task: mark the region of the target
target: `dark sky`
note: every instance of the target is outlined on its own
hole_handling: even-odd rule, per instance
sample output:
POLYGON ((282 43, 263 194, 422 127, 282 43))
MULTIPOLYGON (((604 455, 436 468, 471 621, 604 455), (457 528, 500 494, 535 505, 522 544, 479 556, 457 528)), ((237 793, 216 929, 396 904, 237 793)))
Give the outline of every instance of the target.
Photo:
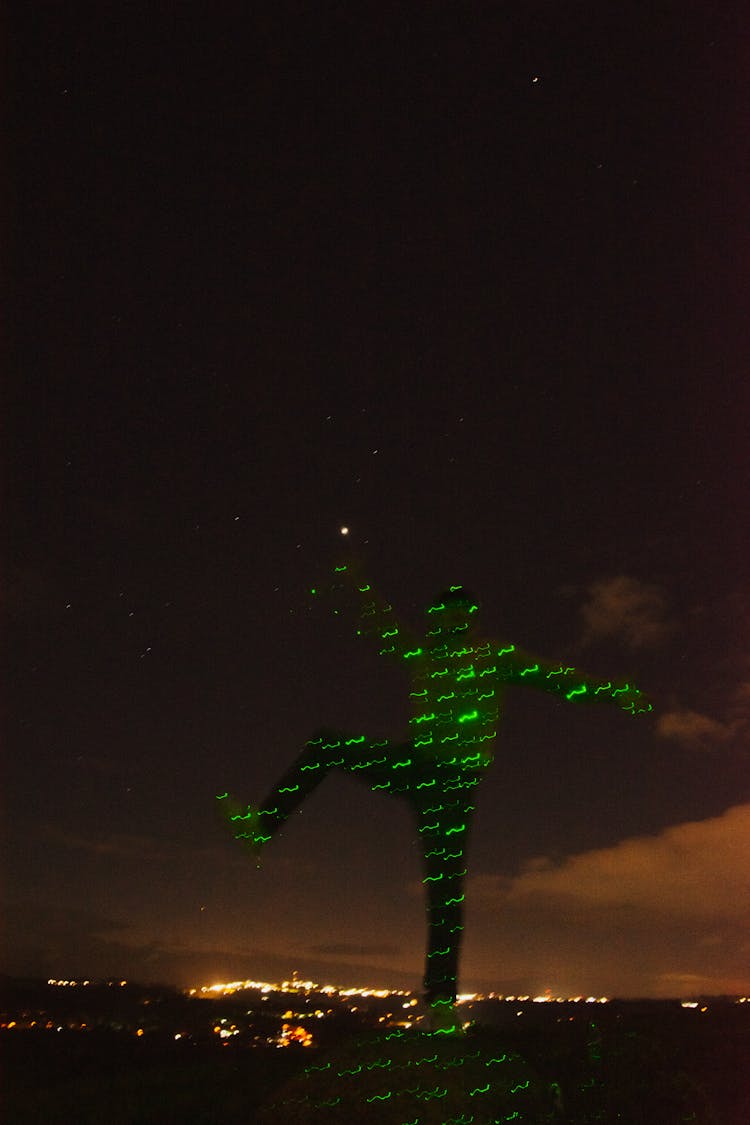
POLYGON ((339 557, 346 524, 373 581, 416 628, 434 592, 461 581, 480 593, 484 633, 605 676, 632 676, 656 701, 654 716, 637 722, 614 709, 571 706, 516 690, 479 803, 471 851, 462 987, 636 995, 748 991, 749 702, 748 488, 748 19, 740 4, 522 4, 218 4, 201 16, 183 5, 51 6, 9 19, 10 201, 13 378, 6 396, 6 875, 3 889, 8 971, 60 976, 112 974, 190 984, 301 972, 341 984, 418 985, 425 943, 420 866, 407 810, 345 777, 331 776, 271 846, 258 872, 213 814, 217 792, 259 800, 321 724, 404 738, 408 682, 354 636, 354 623, 308 595, 339 557))

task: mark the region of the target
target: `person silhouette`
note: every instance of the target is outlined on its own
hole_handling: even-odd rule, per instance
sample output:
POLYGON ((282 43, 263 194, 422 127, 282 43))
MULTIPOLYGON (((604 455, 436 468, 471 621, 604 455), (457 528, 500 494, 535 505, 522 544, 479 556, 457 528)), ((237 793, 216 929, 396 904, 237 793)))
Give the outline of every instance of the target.
POLYGON ((336 591, 348 585, 359 601, 359 634, 376 639, 380 653, 401 661, 412 675, 410 737, 399 744, 326 728, 318 731, 260 806, 241 805, 224 792, 217 800, 234 833, 256 856, 293 812, 333 769, 350 773, 369 784, 371 789, 406 801, 414 813, 422 858, 427 904, 427 943, 423 994, 431 1012, 431 1027, 449 1030, 456 1026, 454 1015, 467 869, 466 852, 478 784, 491 764, 507 685, 536 687, 571 702, 611 702, 633 715, 653 710, 645 695, 632 684, 591 679, 570 666, 542 661, 511 644, 500 644, 478 637, 476 625, 479 602, 464 586, 452 586, 437 597, 427 609, 428 625, 423 638, 415 638, 396 621, 392 606, 375 595, 370 585, 360 580, 352 563, 335 568, 336 591))

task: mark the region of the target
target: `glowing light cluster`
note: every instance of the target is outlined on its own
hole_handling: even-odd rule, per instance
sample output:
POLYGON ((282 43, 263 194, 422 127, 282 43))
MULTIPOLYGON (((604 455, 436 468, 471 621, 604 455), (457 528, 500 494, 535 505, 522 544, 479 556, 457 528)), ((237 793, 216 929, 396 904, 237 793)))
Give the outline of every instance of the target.
MULTIPOLYGON (((62 987, 85 987, 91 985, 92 981, 88 979, 78 980, 59 979, 49 978, 46 983, 51 986, 62 987)), ((127 984, 127 980, 111 981, 106 982, 109 987, 123 987, 127 984)))
POLYGON ((319 730, 260 807, 236 805, 225 792, 219 799, 236 838, 257 853, 331 770, 343 770, 365 781, 372 790, 407 801, 414 813, 423 858, 428 927, 424 995, 435 1013, 435 1026, 454 1026, 450 1013, 456 1001, 459 950, 463 925, 464 880, 467 874, 466 852, 478 785, 491 763, 507 685, 533 686, 568 701, 610 702, 635 715, 652 709, 640 691, 629 683, 591 680, 569 665, 541 661, 510 644, 499 644, 476 637, 474 626, 479 603, 463 586, 452 586, 428 608, 426 635, 414 638, 396 622, 392 606, 378 597, 348 563, 334 568, 332 591, 339 593, 347 589, 357 602, 359 622, 357 633, 374 641, 380 654, 400 660, 412 678, 410 738, 401 744, 333 730, 319 730))
POLYGON ((312 992, 348 998, 353 996, 374 997, 383 999, 393 996, 401 997, 412 995, 409 991, 398 989, 385 989, 366 986, 360 987, 344 987, 328 983, 322 985, 311 980, 302 981, 298 979, 284 980, 276 983, 246 979, 205 985, 187 990, 190 996, 208 996, 212 994, 231 995, 239 991, 256 990, 264 994, 275 992, 298 994, 312 992))
POLYGON ((314 1042, 312 1034, 302 1025, 295 1025, 288 1023, 284 1023, 276 1043, 277 1047, 288 1047, 294 1045, 310 1048, 314 1046, 314 1042))

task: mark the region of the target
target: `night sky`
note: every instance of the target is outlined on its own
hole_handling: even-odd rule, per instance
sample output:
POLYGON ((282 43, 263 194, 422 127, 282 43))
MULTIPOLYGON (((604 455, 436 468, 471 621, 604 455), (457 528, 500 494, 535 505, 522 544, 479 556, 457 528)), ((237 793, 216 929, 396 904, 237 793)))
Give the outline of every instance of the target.
POLYGON ((481 596, 481 632, 605 677, 632 677, 655 701, 654 715, 635 719, 614 708, 569 706, 541 693, 512 689, 493 767, 481 787, 471 845, 461 988, 626 996, 743 993, 750 989, 750 715, 748 497, 748 19, 743 4, 328 4, 158 5, 46 6, 8 21, 12 376, 5 396, 4 681, 5 971, 59 977, 112 975, 185 984, 301 974, 340 984, 418 987, 425 942, 420 863, 408 810, 347 776, 329 776, 255 867, 215 814, 216 793, 260 801, 320 725, 404 739, 409 680, 355 635, 355 621, 311 593, 349 545, 402 620, 419 629, 435 593, 462 582, 481 596))

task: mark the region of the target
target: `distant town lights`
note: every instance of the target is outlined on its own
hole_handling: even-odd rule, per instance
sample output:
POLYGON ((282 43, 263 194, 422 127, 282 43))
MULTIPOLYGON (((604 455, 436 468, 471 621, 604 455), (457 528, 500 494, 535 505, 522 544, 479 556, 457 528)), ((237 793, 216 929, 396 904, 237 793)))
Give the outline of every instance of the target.
MULTIPOLYGON (((190 995, 230 995, 239 991, 255 990, 267 995, 273 992, 290 994, 313 993, 344 999, 359 998, 386 999, 392 997, 402 997, 405 1001, 401 1008, 414 1007, 420 1002, 411 990, 378 988, 374 986, 340 986, 329 983, 323 984, 310 980, 291 979, 274 982, 250 980, 215 983, 185 990, 190 995)), ((533 997, 529 994, 505 996, 497 993, 464 992, 457 996, 457 1004, 468 1004, 490 999, 512 1003, 575 1003, 602 1004, 611 1002, 608 997, 560 996, 548 993, 533 997)))

